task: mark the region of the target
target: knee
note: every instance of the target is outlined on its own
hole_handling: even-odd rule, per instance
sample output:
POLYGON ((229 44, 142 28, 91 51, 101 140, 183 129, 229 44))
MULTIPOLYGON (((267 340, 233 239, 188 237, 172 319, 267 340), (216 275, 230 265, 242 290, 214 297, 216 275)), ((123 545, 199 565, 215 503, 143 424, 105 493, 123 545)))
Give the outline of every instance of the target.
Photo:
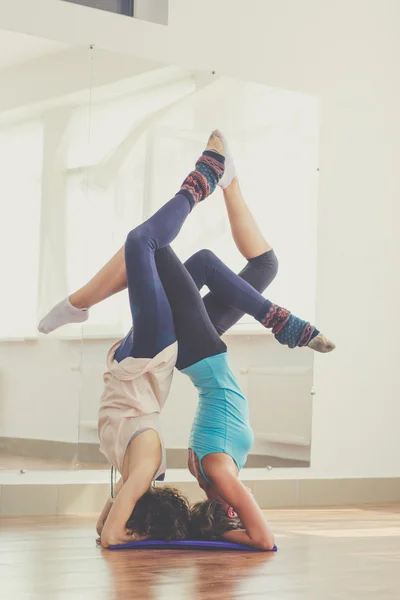
POLYGON ((274 250, 272 250, 268 253, 268 260, 266 260, 265 267, 270 273, 272 278, 274 279, 278 273, 279 267, 279 262, 274 250))
POLYGON ((264 253, 255 258, 251 259, 251 263, 261 272, 262 272, 267 279, 271 282, 276 276, 278 272, 279 266, 279 262, 275 253, 272 249, 264 253))
POLYGON ((125 246, 125 251, 131 251, 149 245, 151 238, 150 233, 148 229, 145 224, 137 227, 129 232, 126 239, 125 246))
POLYGON ((212 251, 208 249, 202 249, 196 253, 198 257, 198 260, 203 262, 206 263, 214 262, 217 258, 213 251, 212 251))
POLYGON ((217 258, 216 256, 211 250, 207 249, 203 249, 197 252, 189 258, 188 262, 190 261, 196 264, 210 264, 214 262, 217 258))

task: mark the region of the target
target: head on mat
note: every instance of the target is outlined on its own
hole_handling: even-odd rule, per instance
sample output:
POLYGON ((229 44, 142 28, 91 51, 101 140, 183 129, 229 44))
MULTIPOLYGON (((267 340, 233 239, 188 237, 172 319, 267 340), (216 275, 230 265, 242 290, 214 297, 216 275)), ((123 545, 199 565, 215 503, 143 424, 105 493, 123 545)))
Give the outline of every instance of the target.
POLYGON ((217 500, 206 500, 195 504, 191 507, 190 514, 190 519, 189 538, 195 540, 208 540, 223 539, 224 534, 230 531, 243 530, 244 527, 239 517, 232 508, 224 503, 217 500))
POLYGON ((126 524, 126 530, 132 534, 132 538, 138 540, 161 540, 166 541, 183 540, 188 538, 189 530, 189 503, 187 498, 178 490, 169 486, 159 488, 151 487, 138 499, 132 512, 126 524))

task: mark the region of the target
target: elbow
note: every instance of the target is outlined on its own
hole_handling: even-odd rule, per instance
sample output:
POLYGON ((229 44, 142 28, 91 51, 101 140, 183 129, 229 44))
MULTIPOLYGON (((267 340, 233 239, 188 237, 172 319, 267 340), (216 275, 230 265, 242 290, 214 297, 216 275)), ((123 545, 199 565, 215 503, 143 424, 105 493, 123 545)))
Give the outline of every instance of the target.
POLYGON ((99 521, 96 526, 96 531, 98 536, 101 537, 104 526, 104 523, 101 521, 99 521))
POLYGON ((101 546, 104 548, 108 548, 112 545, 112 541, 105 535, 102 533, 100 537, 101 546))
POLYGON ((266 536, 256 540, 254 540, 255 546, 259 549, 265 551, 271 551, 274 549, 275 545, 275 540, 273 534, 266 536))

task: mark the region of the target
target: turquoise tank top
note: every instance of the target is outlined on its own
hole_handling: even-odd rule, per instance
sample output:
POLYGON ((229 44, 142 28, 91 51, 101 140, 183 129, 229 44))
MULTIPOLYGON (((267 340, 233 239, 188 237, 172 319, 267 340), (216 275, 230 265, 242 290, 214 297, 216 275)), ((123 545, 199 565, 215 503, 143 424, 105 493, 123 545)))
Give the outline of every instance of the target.
POLYGON ((203 471, 202 460, 206 455, 213 453, 225 453, 232 457, 240 471, 246 462, 248 454, 254 442, 254 437, 249 421, 249 413, 248 404, 229 365, 227 352, 204 359, 180 371, 189 377, 199 392, 199 403, 191 430, 189 447, 196 453, 202 475, 208 481, 203 471))

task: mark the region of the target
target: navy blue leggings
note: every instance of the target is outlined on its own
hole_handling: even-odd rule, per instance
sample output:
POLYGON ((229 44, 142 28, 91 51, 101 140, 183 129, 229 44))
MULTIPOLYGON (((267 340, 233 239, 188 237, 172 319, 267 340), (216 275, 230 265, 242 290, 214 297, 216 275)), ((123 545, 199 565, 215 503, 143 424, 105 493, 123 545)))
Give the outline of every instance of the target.
POLYGON ((191 209, 190 203, 186 195, 178 193, 175 197, 160 208, 152 217, 129 233, 125 245, 125 258, 129 297, 133 323, 133 327, 115 353, 116 360, 120 361, 128 356, 136 358, 152 358, 169 345, 176 341, 176 337, 171 308, 159 276, 155 262, 155 252, 171 243, 178 234, 191 209))
MULTIPOLYGON (((184 263, 199 290, 206 285, 211 291, 202 298, 210 319, 219 335, 222 335, 242 318, 246 314, 252 314, 252 307, 248 303, 244 304, 244 299, 239 302, 237 298, 238 291, 237 284, 237 277, 211 250, 203 249, 196 253, 184 263)), ((255 290, 261 294, 272 282, 278 273, 278 261, 275 252, 271 250, 248 260, 246 265, 237 275, 246 282, 255 290)), ((245 286, 239 290, 245 295, 249 293, 249 287, 245 286)), ((253 294, 251 296, 253 303, 253 294)))
POLYGON ((247 313, 256 318, 266 312, 270 304, 248 281, 262 291, 273 279, 277 270, 277 262, 273 251, 251 260, 239 276, 234 273, 211 252, 206 249, 197 253, 183 265, 169 246, 180 230, 191 209, 191 205, 185 195, 178 194, 149 219, 128 234, 125 246, 125 256, 129 295, 133 324, 132 328, 115 353, 116 360, 120 361, 129 356, 136 358, 152 358, 173 342, 178 341, 179 351, 177 367, 182 369, 203 359, 223 352, 227 349, 219 336, 247 313), (198 292, 206 284, 211 292, 203 300, 198 292))
POLYGON ((209 250, 201 250, 194 255, 183 265, 169 246, 156 252, 156 261, 158 272, 169 301, 173 316, 178 344, 178 353, 177 368, 181 370, 203 359, 226 351, 226 346, 219 337, 246 313, 256 318, 264 314, 271 304, 260 293, 269 285, 276 275, 278 263, 275 255, 272 250, 250 260, 238 276, 232 271, 209 250), (210 291, 202 300, 199 291, 206 284, 210 291))

